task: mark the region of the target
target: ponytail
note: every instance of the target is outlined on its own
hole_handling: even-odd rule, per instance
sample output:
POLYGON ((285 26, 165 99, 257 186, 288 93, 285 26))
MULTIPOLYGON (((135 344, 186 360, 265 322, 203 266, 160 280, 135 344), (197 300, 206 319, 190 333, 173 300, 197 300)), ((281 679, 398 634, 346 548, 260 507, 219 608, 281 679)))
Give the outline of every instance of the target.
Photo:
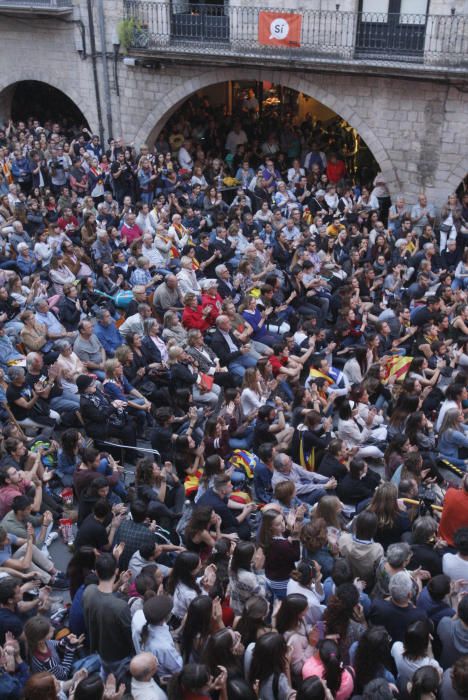
POLYGON ((324 668, 324 673, 323 677, 326 681, 328 687, 334 696, 341 686, 342 668, 341 658, 337 644, 334 641, 325 639, 318 643, 319 657, 323 664, 324 668))
POLYGON ((150 623, 146 622, 143 627, 141 631, 140 644, 142 652, 143 651, 144 651, 149 634, 149 624, 150 623))

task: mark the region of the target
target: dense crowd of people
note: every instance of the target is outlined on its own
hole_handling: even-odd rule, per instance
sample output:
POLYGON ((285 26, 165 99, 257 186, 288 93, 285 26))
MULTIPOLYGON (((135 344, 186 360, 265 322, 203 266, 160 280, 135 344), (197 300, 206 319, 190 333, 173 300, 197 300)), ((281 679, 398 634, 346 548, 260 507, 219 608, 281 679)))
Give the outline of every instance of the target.
POLYGON ((439 209, 421 193, 415 202, 389 192, 381 172, 370 179, 350 165, 345 126, 261 113, 251 90, 232 119, 220 119, 206 98, 194 99, 161 132, 155 144, 128 145, 123 137, 103 143, 86 128, 29 119, 0 127, 0 698, 15 700, 119 700, 236 700, 459 699, 468 697, 468 393, 468 186, 466 182, 439 209), (72 551, 61 571, 55 554, 61 537, 72 551))

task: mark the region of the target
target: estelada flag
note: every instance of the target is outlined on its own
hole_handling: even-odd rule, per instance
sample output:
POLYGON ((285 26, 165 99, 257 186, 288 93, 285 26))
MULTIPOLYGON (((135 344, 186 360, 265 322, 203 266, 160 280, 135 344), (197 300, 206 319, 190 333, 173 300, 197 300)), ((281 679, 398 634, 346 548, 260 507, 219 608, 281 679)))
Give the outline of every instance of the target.
POLYGON ((258 40, 260 44, 288 47, 300 47, 302 18, 301 14, 279 13, 263 11, 259 13, 258 40))
POLYGON ((398 355, 388 358, 383 365, 385 372, 384 384, 385 382, 386 384, 391 377, 395 377, 395 381, 403 381, 407 374, 413 359, 413 357, 398 355))

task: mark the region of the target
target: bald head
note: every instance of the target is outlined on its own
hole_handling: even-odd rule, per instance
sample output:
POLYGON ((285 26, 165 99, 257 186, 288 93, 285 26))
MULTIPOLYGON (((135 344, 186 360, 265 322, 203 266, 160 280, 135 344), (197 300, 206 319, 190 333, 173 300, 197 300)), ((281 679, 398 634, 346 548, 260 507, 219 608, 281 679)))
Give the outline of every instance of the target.
POLYGON ((156 674, 158 667, 157 661, 154 655, 149 652, 142 652, 131 659, 129 670, 132 676, 136 680, 142 682, 148 682, 156 674))

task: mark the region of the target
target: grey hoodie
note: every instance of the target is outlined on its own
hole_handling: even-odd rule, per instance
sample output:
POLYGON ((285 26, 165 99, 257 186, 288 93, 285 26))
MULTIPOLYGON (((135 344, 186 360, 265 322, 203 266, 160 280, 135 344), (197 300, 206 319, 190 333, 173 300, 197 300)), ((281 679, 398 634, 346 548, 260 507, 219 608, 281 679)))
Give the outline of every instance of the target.
POLYGON ((446 617, 441 620, 437 628, 437 633, 442 645, 442 651, 440 661, 441 666, 444 670, 451 667, 459 657, 468 654, 468 626, 463 623, 460 619, 455 619, 446 617))
POLYGON ((340 536, 339 543, 340 554, 347 559, 352 571, 353 577, 358 577, 368 582, 373 580, 375 570, 377 563, 384 557, 384 551, 382 545, 373 541, 369 542, 364 542, 357 539, 349 533, 344 533, 340 536))

